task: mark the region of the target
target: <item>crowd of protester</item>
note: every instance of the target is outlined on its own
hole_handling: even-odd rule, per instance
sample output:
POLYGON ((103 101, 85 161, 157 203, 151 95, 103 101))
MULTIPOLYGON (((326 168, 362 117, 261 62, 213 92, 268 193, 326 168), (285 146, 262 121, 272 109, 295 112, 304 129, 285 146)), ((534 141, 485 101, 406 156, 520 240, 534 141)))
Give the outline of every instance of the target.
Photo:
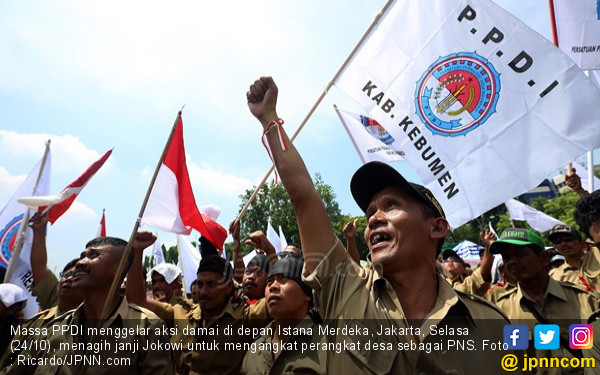
MULTIPOLYGON (((185 294, 180 268, 164 263, 150 269, 147 281, 142 269, 142 252, 157 239, 151 232, 138 232, 124 261, 127 272, 118 272, 128 244, 119 238, 103 237, 90 240, 79 257, 68 262, 58 277, 48 269, 45 235, 47 216, 37 212, 29 222, 34 234, 31 256, 35 295, 43 311, 26 322, 19 316, 28 295, 14 284, 0 284, 0 374, 279 374, 286 373, 335 374, 439 373, 465 374, 500 373, 501 358, 510 351, 485 347, 484 342, 501 343, 505 324, 525 324, 532 333, 538 324, 557 324, 560 328, 560 349, 537 351, 532 343, 526 351, 530 358, 600 358, 600 339, 589 350, 572 350, 565 341, 571 324, 590 323, 599 333, 600 281, 600 190, 588 195, 574 172, 566 180, 581 196, 573 216, 579 228, 557 224, 547 236, 554 246, 548 249, 538 234, 523 228, 506 228, 498 238, 488 230, 481 234, 483 249, 479 266, 472 267, 452 249, 441 250, 450 228, 442 208, 427 187, 411 183, 386 163, 371 162, 360 167, 351 179, 351 193, 368 220, 364 234, 358 233, 356 220, 345 225, 346 247, 336 238, 324 206, 316 192, 302 158, 288 138, 276 111, 277 87, 272 79, 264 76, 253 83, 247 94, 249 109, 260 122, 276 169, 291 199, 299 229, 300 245, 292 244, 278 254, 263 232, 253 231, 245 241, 259 252, 245 265, 242 256, 239 218, 228 226, 233 239, 232 260, 224 260, 214 243, 201 239, 201 260, 189 294, 185 294), (369 250, 368 259, 360 259, 355 236, 363 234, 369 250), (110 293, 114 278, 123 283, 122 290, 110 293), (450 349, 448 340, 466 339, 462 345, 450 349), (99 361, 84 359, 95 355, 99 361), (114 361, 122 356, 128 361, 114 361)), ((536 373, 583 373, 584 369, 542 369, 536 373)))

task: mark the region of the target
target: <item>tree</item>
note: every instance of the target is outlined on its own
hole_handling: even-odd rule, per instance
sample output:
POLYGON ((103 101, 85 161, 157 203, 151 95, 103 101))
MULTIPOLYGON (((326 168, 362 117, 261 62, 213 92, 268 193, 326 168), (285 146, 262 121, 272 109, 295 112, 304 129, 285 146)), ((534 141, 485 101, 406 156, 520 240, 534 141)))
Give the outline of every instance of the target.
MULTIPOLYGON (((263 186, 257 196, 248 209, 242 219, 240 233, 242 241, 252 232, 256 230, 266 231, 269 216, 271 219, 272 226, 277 229, 280 224, 286 236, 288 243, 293 243, 300 244, 300 241, 296 219, 288 194, 282 184, 275 184, 273 181, 263 186)), ((342 215, 332 187, 324 183, 319 173, 314 176, 314 185, 317 192, 323 201, 336 235, 343 239, 342 229, 348 216, 342 215)), ((241 202, 240 209, 243 208, 253 193, 255 188, 251 189, 247 189, 244 194, 240 195, 241 202)), ((243 244, 243 253, 246 254, 253 250, 249 247, 243 244)))

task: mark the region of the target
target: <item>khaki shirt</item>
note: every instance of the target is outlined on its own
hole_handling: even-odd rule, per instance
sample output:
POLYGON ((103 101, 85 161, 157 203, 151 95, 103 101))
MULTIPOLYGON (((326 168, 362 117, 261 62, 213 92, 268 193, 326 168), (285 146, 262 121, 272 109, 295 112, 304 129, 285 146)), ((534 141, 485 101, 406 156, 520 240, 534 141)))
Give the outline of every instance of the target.
POLYGON ((164 348, 168 341, 165 335, 166 329, 163 321, 150 311, 128 302, 123 298, 113 314, 102 324, 101 329, 107 330, 104 335, 98 335, 94 342, 96 347, 86 346, 92 344, 83 320, 83 305, 56 318, 48 324, 48 335, 38 335, 38 341, 48 341, 49 351, 44 347, 33 347, 21 353, 30 362, 22 364, 17 360, 14 364, 2 370, 1 374, 40 374, 58 374, 62 375, 77 374, 81 371, 84 357, 88 365, 87 375, 173 374, 170 351, 164 348), (66 332, 58 331, 53 334, 53 327, 66 328, 66 332), (150 349, 146 348, 150 345, 155 345, 150 349), (65 350, 66 345, 72 350, 65 350))
POLYGON ((481 374, 483 368, 488 373, 501 373, 501 357, 508 352, 487 350, 483 347, 485 339, 486 343, 502 341, 502 327, 509 322, 498 309, 479 297, 458 293, 438 274, 438 296, 433 309, 418 327, 412 327, 406 319, 401 305, 391 284, 370 266, 364 269, 354 263, 340 242, 336 242, 311 275, 304 269, 303 279, 314 291, 315 303, 328 329, 333 328, 326 336, 327 344, 345 344, 338 353, 334 347, 327 351, 327 374, 411 374, 415 373, 438 374, 442 373, 463 374, 481 374), (449 345, 450 338, 455 340, 466 347, 458 349, 449 345), (344 326, 355 331, 343 331, 344 326), (473 348, 479 352, 473 356, 473 348))
MULTIPOLYGON (((587 368, 585 371, 585 375, 592 374, 597 375, 598 371, 598 366, 600 366, 600 340, 597 339, 593 340, 593 345, 591 349, 582 350, 584 357, 589 358, 594 358, 596 364, 596 368, 587 368)), ((600 309, 592 314, 588 320, 588 324, 592 325, 593 332, 600 332, 600 309)))
POLYGON ((176 373, 182 375, 217 374, 238 374, 247 349, 244 345, 248 345, 256 338, 249 334, 239 334, 239 330, 243 328, 263 328, 268 324, 265 299, 263 299, 253 305, 248 305, 240 299, 234 299, 227 304, 221 314, 208 321, 203 318, 200 307, 196 306, 190 310, 188 306, 176 305, 170 310, 171 322, 175 330, 171 340, 174 345, 174 361, 176 373))
POLYGON ((584 254, 581 259, 579 267, 572 267, 566 262, 560 266, 549 271, 549 275, 554 279, 558 281, 566 281, 589 289, 588 287, 596 289, 600 287, 600 251, 594 247, 584 254))
POLYGON ((464 293, 472 294, 480 296, 484 296, 491 284, 490 282, 487 282, 483 279, 480 268, 476 268, 470 275, 465 276, 461 275, 453 279, 448 277, 445 278, 452 286, 456 290, 460 291, 464 293))
POLYGON ((37 284, 32 288, 32 294, 36 296, 41 309, 44 310, 51 308, 58 305, 58 280, 53 272, 49 271, 43 279, 37 284))
POLYGON ((489 288, 487 294, 483 297, 485 298, 491 302, 495 304, 500 296, 506 294, 507 292, 517 288, 516 286, 510 283, 506 282, 504 285, 500 285, 496 284, 491 286, 491 288, 489 288))
MULTIPOLYGON (((586 323, 587 319, 599 306, 599 302, 592 294, 586 293, 584 289, 569 283, 557 281, 549 277, 544 305, 541 310, 520 286, 498 297, 497 305, 509 318, 513 324, 524 324, 529 326, 529 348, 527 352, 530 357, 545 358, 573 358, 567 349, 562 344, 558 350, 535 350, 533 335, 536 324, 541 324, 530 311, 523 301, 527 299, 537 308, 539 312, 548 322, 542 324, 555 324, 559 326, 561 335, 567 343, 569 339, 569 325, 586 323)), ((539 374, 560 374, 581 373, 581 369, 574 369, 570 372, 564 368, 562 372, 557 369, 545 369, 539 374)))
MULTIPOLYGON (((280 352, 276 359, 273 358, 273 351, 269 349, 273 344, 272 335, 264 335, 254 342, 256 350, 247 352, 242 365, 241 373, 249 375, 284 374, 298 373, 301 374, 327 374, 326 369, 326 351, 322 350, 318 350, 302 351, 302 345, 308 345, 308 343, 320 343, 324 337, 318 333, 318 326, 310 316, 306 315, 296 326, 299 332, 308 331, 309 328, 313 335, 306 334, 290 337, 286 344, 286 348, 280 352)), ((265 329, 277 329, 272 322, 265 329)))

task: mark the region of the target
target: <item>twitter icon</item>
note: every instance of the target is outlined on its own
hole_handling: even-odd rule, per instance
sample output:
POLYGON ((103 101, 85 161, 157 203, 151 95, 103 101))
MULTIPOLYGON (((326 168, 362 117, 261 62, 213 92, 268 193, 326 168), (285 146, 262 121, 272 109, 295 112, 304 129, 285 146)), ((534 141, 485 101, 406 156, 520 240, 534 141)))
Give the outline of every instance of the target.
POLYGON ((558 325, 552 324, 540 324, 535 326, 534 333, 534 345, 536 349, 543 350, 554 350, 559 349, 560 345, 560 330, 558 325))

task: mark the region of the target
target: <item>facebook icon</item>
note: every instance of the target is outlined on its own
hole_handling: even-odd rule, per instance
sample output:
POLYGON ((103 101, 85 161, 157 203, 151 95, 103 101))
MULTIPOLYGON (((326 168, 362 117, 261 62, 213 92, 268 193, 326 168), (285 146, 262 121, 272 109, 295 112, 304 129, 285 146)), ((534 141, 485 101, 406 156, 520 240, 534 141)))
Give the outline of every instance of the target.
POLYGON ((503 330, 503 334, 504 342, 510 350, 523 350, 528 348, 529 344, 529 331, 527 325, 505 325, 503 330))

